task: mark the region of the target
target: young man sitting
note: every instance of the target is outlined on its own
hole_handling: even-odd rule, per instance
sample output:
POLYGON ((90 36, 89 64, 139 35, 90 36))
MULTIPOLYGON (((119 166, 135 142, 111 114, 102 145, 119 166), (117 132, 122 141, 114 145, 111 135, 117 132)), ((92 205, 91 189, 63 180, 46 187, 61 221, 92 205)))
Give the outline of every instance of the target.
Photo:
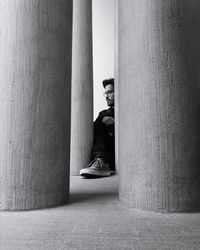
POLYGON ((93 145, 91 153, 91 161, 89 165, 85 168, 81 169, 80 174, 81 176, 89 178, 96 177, 103 177, 110 176, 111 171, 115 171, 115 148, 114 125, 114 80, 112 77, 111 79, 107 79, 102 82, 105 89, 104 95, 106 99, 107 104, 109 108, 100 112, 97 118, 94 123, 94 138, 93 145))

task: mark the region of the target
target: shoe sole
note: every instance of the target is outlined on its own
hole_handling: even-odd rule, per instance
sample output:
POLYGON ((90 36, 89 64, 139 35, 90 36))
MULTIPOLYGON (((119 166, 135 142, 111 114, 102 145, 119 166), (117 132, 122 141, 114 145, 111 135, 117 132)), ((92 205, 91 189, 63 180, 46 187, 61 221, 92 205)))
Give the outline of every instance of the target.
POLYGON ((107 171, 102 172, 98 172, 98 173, 95 171, 89 170, 91 171, 85 170, 84 169, 80 171, 80 175, 84 177, 90 178, 101 177, 108 177, 112 174, 109 172, 105 172, 107 171))

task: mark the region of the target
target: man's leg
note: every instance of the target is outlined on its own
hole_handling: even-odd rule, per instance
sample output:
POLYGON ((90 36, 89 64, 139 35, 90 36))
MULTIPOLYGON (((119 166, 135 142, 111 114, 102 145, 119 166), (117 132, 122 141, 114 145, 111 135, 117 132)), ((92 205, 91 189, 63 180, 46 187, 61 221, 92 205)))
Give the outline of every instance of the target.
POLYGON ((107 149, 108 149, 107 152, 107 161, 109 165, 109 167, 111 171, 115 171, 115 140, 114 136, 107 135, 109 136, 106 139, 107 143, 106 141, 107 149))
POLYGON ((93 160, 96 158, 103 158, 105 162, 108 162, 108 145, 107 141, 108 133, 107 133, 105 125, 100 121, 98 121, 98 120, 94 122, 94 139, 91 154, 91 160, 93 160))
POLYGON ((109 130, 105 124, 104 124, 100 121, 95 121, 94 126, 94 141, 91 154, 91 160, 93 160, 96 158, 103 158, 105 162, 109 164, 110 170, 115 171, 115 144, 114 131, 111 132, 113 133, 109 133, 109 130))
POLYGON ((109 146, 108 148, 109 135, 105 125, 100 121, 98 119, 94 124, 94 140, 91 155, 91 162, 88 166, 88 167, 81 170, 80 174, 85 177, 101 177, 110 176, 110 171, 108 163, 109 161, 109 146))

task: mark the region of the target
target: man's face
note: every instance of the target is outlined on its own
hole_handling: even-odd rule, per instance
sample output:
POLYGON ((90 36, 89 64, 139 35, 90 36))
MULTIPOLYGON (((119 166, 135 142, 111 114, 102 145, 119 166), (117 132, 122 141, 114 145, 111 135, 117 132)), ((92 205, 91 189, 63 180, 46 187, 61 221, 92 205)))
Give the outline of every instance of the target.
POLYGON ((114 105, 114 86, 112 84, 108 84, 107 86, 106 84, 104 95, 105 93, 106 101, 108 106, 113 107, 114 105))

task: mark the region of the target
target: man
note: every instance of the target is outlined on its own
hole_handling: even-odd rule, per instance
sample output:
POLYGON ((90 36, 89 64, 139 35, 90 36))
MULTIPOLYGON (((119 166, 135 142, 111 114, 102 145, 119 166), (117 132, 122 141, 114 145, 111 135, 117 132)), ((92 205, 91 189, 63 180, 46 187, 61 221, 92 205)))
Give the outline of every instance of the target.
POLYGON ((91 177, 103 177, 110 176, 111 172, 115 170, 115 151, 114 144, 115 146, 114 129, 114 80, 113 78, 107 79, 102 82, 105 90, 104 95, 106 99, 107 104, 109 108, 100 112, 97 118, 94 123, 94 140, 91 155, 91 161, 89 165, 85 168, 81 169, 80 174, 81 176, 90 178, 91 177))

